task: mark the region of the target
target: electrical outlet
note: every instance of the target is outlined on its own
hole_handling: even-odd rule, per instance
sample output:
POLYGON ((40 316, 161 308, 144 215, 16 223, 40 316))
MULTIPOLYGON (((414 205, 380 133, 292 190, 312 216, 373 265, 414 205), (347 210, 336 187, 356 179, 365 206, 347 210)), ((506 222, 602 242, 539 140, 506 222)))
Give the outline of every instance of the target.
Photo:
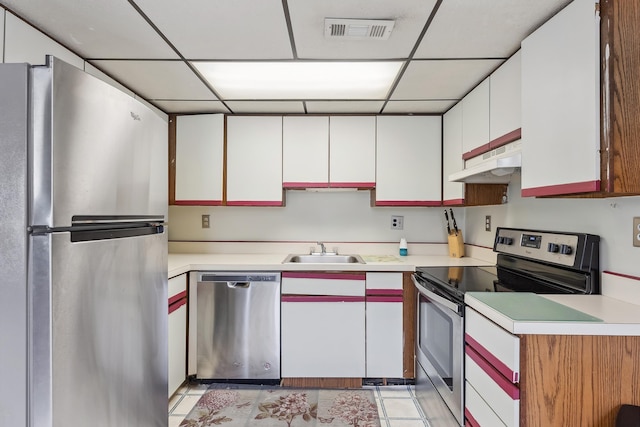
POLYGON ((403 230, 403 223, 404 217, 402 216, 391 216, 391 229, 398 230, 403 230))
POLYGON ((206 214, 203 214, 201 220, 202 228, 210 228, 210 215, 206 214))
POLYGON ((490 232, 491 230, 491 217, 490 215, 486 215, 485 218, 485 231, 490 232))
POLYGON ((634 217, 633 220, 633 246, 638 247, 640 247, 640 217, 634 217))

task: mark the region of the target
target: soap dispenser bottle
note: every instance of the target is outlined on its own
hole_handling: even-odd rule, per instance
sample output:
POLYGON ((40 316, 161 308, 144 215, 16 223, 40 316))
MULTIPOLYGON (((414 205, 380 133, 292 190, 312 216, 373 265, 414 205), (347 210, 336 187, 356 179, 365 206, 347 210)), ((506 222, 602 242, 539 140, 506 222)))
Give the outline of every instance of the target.
POLYGON ((401 238, 400 240, 399 249, 399 255, 402 256, 407 256, 408 252, 407 246, 407 242, 405 238, 401 238))

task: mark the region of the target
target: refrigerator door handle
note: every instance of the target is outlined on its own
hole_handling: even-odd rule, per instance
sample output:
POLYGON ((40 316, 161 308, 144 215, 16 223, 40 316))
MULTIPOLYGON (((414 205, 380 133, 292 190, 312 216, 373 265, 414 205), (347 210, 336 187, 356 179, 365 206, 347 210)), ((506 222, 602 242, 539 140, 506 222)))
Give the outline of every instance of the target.
POLYGON ((245 289, 250 287, 250 283, 248 282, 227 282, 227 286, 230 288, 241 288, 245 289))

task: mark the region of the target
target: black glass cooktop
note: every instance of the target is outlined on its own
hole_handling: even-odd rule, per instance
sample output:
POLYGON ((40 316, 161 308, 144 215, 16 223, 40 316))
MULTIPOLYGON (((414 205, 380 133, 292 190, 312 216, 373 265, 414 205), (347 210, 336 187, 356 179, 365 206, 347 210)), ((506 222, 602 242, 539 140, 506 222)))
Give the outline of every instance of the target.
POLYGON ((466 267, 417 267, 415 271, 428 280, 436 280, 442 284, 446 284, 460 293, 464 293, 470 291, 481 291, 492 292, 496 290, 494 282, 498 279, 496 267, 492 266, 480 267, 472 266, 466 267))

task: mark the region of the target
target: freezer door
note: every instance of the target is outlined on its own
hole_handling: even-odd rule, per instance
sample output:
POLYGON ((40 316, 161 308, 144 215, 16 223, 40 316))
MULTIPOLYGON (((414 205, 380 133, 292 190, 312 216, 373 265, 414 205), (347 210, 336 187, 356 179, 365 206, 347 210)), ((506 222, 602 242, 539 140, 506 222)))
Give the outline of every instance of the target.
POLYGON ((31 236, 29 284, 31 312, 30 325, 31 383, 30 410, 32 427, 56 427, 83 426, 106 427, 116 426, 167 427, 167 266, 166 233, 137 237, 116 238, 108 240, 71 242, 69 232, 31 236))
POLYGON ((102 81, 74 67, 49 56, 49 66, 33 67, 31 75, 32 95, 32 136, 31 140, 33 156, 32 206, 30 224, 57 227, 71 226, 72 215, 101 216, 153 215, 166 217, 168 207, 167 198, 167 184, 168 130, 166 121, 137 100, 102 81))

